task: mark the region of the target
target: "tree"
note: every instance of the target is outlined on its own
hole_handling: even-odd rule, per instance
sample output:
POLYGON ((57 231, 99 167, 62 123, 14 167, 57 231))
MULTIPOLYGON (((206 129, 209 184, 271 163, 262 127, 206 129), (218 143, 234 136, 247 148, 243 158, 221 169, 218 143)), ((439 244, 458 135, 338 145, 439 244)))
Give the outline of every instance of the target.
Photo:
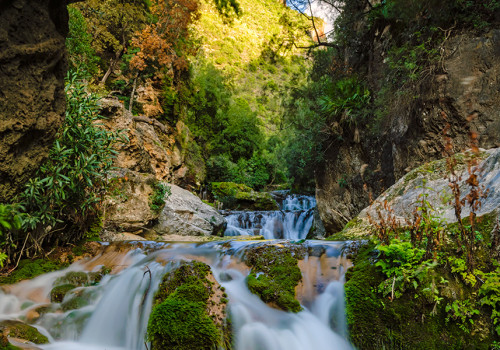
POLYGON ((92 47, 101 59, 101 65, 106 71, 100 82, 104 85, 111 74, 124 54, 130 46, 130 42, 135 33, 145 26, 148 15, 148 11, 147 0, 88 0, 74 5, 80 11, 86 19, 88 32, 92 35, 92 47))

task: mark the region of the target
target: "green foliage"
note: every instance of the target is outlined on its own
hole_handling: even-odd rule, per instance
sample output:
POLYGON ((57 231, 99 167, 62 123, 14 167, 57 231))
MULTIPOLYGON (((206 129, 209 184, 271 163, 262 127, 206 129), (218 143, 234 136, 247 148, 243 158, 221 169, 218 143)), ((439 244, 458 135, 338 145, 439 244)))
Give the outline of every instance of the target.
POLYGON ((255 192, 249 187, 243 184, 238 184, 230 182, 211 182, 209 188, 214 198, 214 199, 222 203, 225 209, 233 209, 266 210, 278 210, 278 205, 269 192, 255 192))
MULTIPOLYGON (((4 249, 6 246, 9 247, 15 245, 12 241, 12 233, 20 229, 22 225, 22 216, 20 215, 16 206, 7 204, 0 204, 0 249, 4 249)), ((0 250, 0 267, 3 268, 4 264, 8 257, 6 253, 0 250)))
POLYGON ((487 273, 483 275, 484 280, 484 284, 480 287, 479 292, 480 301, 481 305, 485 305, 490 307, 492 311, 491 318, 495 327, 495 330, 498 335, 500 335, 500 268, 498 267, 493 272, 487 273))
POLYGON ((161 211, 165 204, 165 198, 171 195, 171 187, 160 182, 156 182, 153 187, 153 191, 150 196, 150 202, 149 204, 152 211, 157 212, 161 211))
MULTIPOLYGON (((411 287, 416 290, 418 287, 422 288, 422 284, 428 280, 429 276, 429 270, 436 266, 430 261, 423 261, 425 251, 418 248, 414 248, 410 242, 402 242, 397 240, 393 240, 390 245, 378 245, 377 248, 380 252, 380 257, 375 265, 382 268, 382 273, 388 278, 381 283, 378 288, 383 296, 391 295, 390 299, 396 299, 402 296, 405 291, 411 287)), ((433 288, 428 291, 433 292, 433 288)))
POLYGON ((363 118, 365 114, 364 110, 370 101, 370 93, 368 89, 361 84, 355 76, 350 76, 337 81, 325 91, 326 95, 319 97, 319 104, 322 111, 328 115, 328 122, 335 121, 350 124, 356 124, 358 119, 363 118))
POLYGON ((41 168, 38 175, 27 183, 25 192, 21 195, 21 202, 26 212, 23 222, 23 229, 27 231, 38 231, 50 226, 52 230, 60 224, 77 226, 74 238, 68 235, 59 238, 64 241, 72 238, 79 239, 85 231, 86 226, 97 214, 106 189, 106 173, 111 167, 117 152, 112 148, 116 143, 125 141, 119 132, 106 131, 97 121, 103 117, 98 115, 97 97, 87 92, 84 84, 80 82, 78 74, 74 72, 68 74, 66 89, 67 95, 67 106, 65 122, 59 133, 48 159, 41 168))
POLYGON ((69 20, 69 32, 66 41, 66 46, 68 51, 70 66, 70 70, 75 70, 79 69, 90 77, 94 77, 98 73, 98 68, 97 64, 99 60, 92 45, 92 37, 88 31, 87 25, 85 19, 79 9, 73 6, 68 6, 69 20))
POLYGON ((475 315, 479 315, 480 312, 470 300, 456 300, 452 303, 447 305, 445 309, 449 315, 446 319, 446 323, 452 320, 459 323, 460 328, 466 333, 470 333, 469 327, 474 324, 473 317, 475 315))

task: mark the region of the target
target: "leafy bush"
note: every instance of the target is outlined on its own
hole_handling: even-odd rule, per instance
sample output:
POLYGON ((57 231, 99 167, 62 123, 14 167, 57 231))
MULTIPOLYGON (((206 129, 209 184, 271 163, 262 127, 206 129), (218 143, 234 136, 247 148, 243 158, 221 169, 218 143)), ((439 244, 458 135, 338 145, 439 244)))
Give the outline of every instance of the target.
POLYGON ((80 239, 82 235, 87 229, 87 225, 92 222, 91 218, 97 216, 107 186, 106 173, 111 167, 117 152, 112 148, 115 144, 126 140, 119 131, 115 132, 105 130, 98 122, 102 117, 98 114, 97 96, 87 93, 85 86, 76 72, 69 72, 67 79, 66 91, 67 95, 67 106, 65 122, 59 133, 48 159, 39 171, 38 176, 30 180, 20 198, 23 207, 26 213, 23 220, 23 229, 27 232, 31 232, 31 237, 37 241, 37 247, 41 246, 43 239, 55 238, 48 233, 62 227, 66 227, 65 236, 60 235, 56 238, 60 241, 68 241, 72 239, 80 239), (74 226, 72 237, 69 229, 74 226))
POLYGON ((165 196, 168 196, 167 197, 171 195, 171 187, 160 182, 157 182, 153 187, 154 191, 150 196, 150 207, 152 211, 159 212, 164 207, 165 203, 165 196))
POLYGON ((97 65, 99 58, 92 47, 92 36, 88 33, 86 21, 81 12, 76 8, 72 6, 68 6, 69 20, 69 32, 66 41, 66 45, 69 56, 70 69, 74 70, 79 69, 85 72, 90 78, 96 75, 98 71, 97 65))

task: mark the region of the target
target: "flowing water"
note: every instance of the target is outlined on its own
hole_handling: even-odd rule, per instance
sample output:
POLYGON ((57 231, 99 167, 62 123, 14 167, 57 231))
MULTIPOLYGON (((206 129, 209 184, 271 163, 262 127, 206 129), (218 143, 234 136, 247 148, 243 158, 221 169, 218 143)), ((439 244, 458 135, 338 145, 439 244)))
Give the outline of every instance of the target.
POLYGON ((304 279, 297 289, 298 299, 304 307, 304 311, 294 314, 271 308, 250 292, 244 280, 250 269, 240 260, 244 251, 255 244, 279 244, 281 242, 231 241, 205 244, 140 242, 106 246, 103 254, 90 261, 73 263, 68 269, 43 275, 31 280, 6 287, 0 294, 0 319, 16 319, 27 320, 49 338, 51 343, 40 348, 50 350, 146 350, 145 335, 154 295, 163 275, 177 266, 180 260, 198 260, 209 264, 217 280, 226 288, 233 328, 235 348, 239 350, 321 350, 352 349, 346 338, 346 326, 344 316, 343 275, 350 262, 340 254, 346 243, 310 241, 303 243, 308 253, 305 259, 298 262, 304 279), (80 271, 99 270, 101 264, 113 267, 112 273, 104 277, 98 285, 78 289, 67 294, 63 304, 78 296, 86 298, 88 305, 78 309, 62 312, 58 304, 49 304, 50 291, 54 282, 69 271, 80 271), (50 310, 38 318, 33 318, 42 305, 50 310))
POLYGON ((303 195, 287 195, 284 199, 277 201, 281 210, 275 211, 232 211, 226 214, 226 219, 228 223, 224 236, 237 236, 241 235, 245 236, 262 235, 266 239, 278 239, 301 240, 306 238, 313 224, 314 218, 314 209, 316 205, 315 197, 303 195))

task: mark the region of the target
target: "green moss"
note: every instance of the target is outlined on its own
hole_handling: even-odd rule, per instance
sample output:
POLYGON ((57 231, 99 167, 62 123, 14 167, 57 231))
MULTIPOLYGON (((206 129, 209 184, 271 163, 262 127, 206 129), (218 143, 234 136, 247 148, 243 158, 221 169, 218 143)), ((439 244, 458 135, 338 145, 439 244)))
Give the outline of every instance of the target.
POLYGON ((87 273, 82 271, 72 271, 67 273, 62 277, 56 280, 55 284, 71 284, 77 286, 82 286, 87 284, 89 280, 88 277, 87 273))
POLYGON ((66 311, 78 309, 86 306, 89 305, 89 301, 85 298, 81 296, 75 296, 61 304, 63 311, 66 311))
POLYGON ((21 349, 9 343, 8 338, 2 333, 0 333, 0 350, 21 350, 21 349))
POLYGON ((61 263, 49 260, 38 259, 34 261, 27 259, 21 261, 17 269, 12 273, 8 276, 4 276, 0 277, 0 284, 12 284, 25 279, 31 279, 40 275, 57 270, 64 268, 69 265, 65 263, 61 263))
POLYGON ((209 349, 220 348, 226 336, 222 326, 213 321, 208 312, 208 302, 213 293, 212 282, 207 278, 210 272, 210 266, 200 262, 183 263, 176 269, 164 277, 155 296, 154 307, 149 320, 147 338, 151 341, 153 350, 166 350, 173 349, 180 350, 209 349))
POLYGON ((29 341, 36 344, 45 344, 49 342, 47 337, 41 334, 36 328, 18 321, 4 321, 0 324, 0 328, 3 328, 3 332, 8 334, 9 337, 17 338, 29 341))
POLYGON ((278 210, 278 205, 269 192, 258 192, 254 191, 249 187, 243 184, 238 184, 230 182, 211 182, 211 192, 216 199, 224 203, 224 207, 228 209, 238 209, 261 210, 278 210))
POLYGON ((245 256, 245 262, 253 268, 246 281, 251 292, 259 296, 264 302, 274 304, 278 307, 286 311, 299 312, 302 308, 295 295, 295 289, 302 277, 297 261, 300 256, 299 250, 288 247, 264 246, 259 246, 248 251, 245 256))
POLYGON ((148 338, 152 343, 152 349, 158 350, 159 349, 194 350, 203 349, 210 350, 216 348, 220 341, 220 332, 205 311, 206 305, 202 302, 194 302, 183 300, 178 300, 169 298, 154 308, 149 320, 148 327, 148 338))
POLYGON ((50 296, 51 302, 55 302, 59 303, 62 302, 65 296, 69 291, 74 289, 76 286, 72 284, 65 284, 54 287, 51 291, 50 296))
MULTIPOLYGON (((478 317, 467 332, 456 322, 447 322, 446 318, 450 315, 445 311, 446 301, 442 300, 438 302, 420 293, 420 289, 409 288, 397 299, 384 298, 378 291, 378 287, 386 278, 379 267, 375 266, 378 253, 374 249, 375 245, 370 243, 360 249, 354 261, 354 266, 347 271, 345 287, 347 320, 352 343, 360 350, 371 349, 488 349, 491 340, 491 329, 486 325, 488 321, 484 314, 478 317)), ((459 283, 451 283, 445 288, 454 290, 450 293, 456 297, 462 295, 471 295, 471 291, 459 283)), ((453 281, 453 277, 448 274, 446 269, 439 268, 432 271, 438 282, 441 277, 453 281)))

